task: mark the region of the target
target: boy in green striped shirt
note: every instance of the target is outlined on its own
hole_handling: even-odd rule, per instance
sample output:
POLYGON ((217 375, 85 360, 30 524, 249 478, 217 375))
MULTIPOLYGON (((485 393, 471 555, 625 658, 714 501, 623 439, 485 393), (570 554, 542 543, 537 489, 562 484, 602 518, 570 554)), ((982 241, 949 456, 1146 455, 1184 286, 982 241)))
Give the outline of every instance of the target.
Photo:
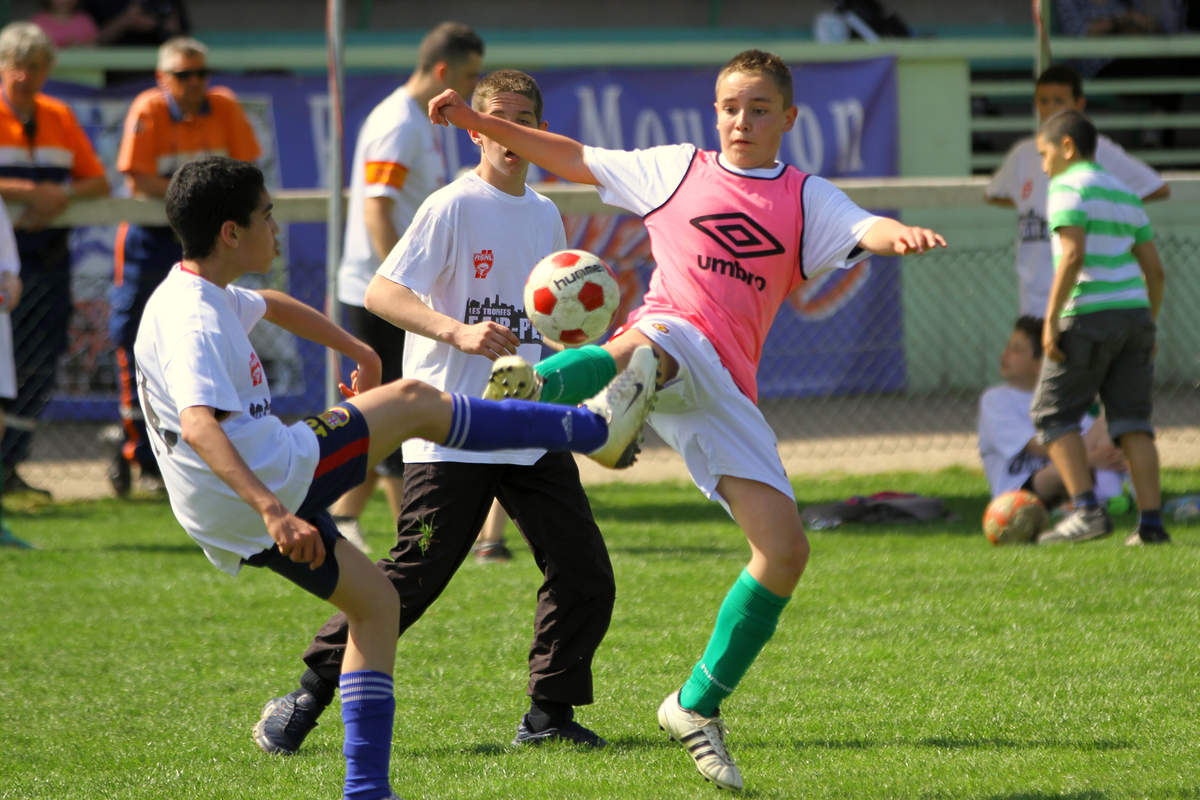
POLYGON ((1079 423, 1098 393, 1104 406, 1110 435, 1125 453, 1140 511, 1138 525, 1125 542, 1129 545, 1169 543, 1162 521, 1158 454, 1150 421, 1156 319, 1163 297, 1164 272, 1141 200, 1116 178, 1093 161, 1098 132, 1082 112, 1072 109, 1058 113, 1044 122, 1036 139, 1043 169, 1050 178, 1047 213, 1055 262, 1055 278, 1047 304, 1043 334, 1044 360, 1032 407, 1034 423, 1073 500, 1074 510, 1038 539, 1039 543, 1084 541, 1109 535, 1113 523, 1097 500, 1079 423))

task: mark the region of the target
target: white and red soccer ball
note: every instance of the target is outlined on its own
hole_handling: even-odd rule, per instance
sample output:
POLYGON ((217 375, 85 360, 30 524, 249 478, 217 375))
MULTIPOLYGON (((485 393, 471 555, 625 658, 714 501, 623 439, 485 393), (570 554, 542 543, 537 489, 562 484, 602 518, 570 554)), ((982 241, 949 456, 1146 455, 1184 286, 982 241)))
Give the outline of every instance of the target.
POLYGON ((562 250, 547 255, 534 267, 527 280, 524 291, 524 302, 527 315, 544 338, 569 346, 579 346, 596 340, 609 329, 620 298, 619 284, 611 268, 595 254, 581 250, 562 250))
POLYGON ((983 518, 983 530, 985 535, 993 545, 997 545, 1029 542, 1048 526, 1049 516, 1045 507, 1033 493, 1019 489, 1000 494, 993 499, 986 508, 983 518))

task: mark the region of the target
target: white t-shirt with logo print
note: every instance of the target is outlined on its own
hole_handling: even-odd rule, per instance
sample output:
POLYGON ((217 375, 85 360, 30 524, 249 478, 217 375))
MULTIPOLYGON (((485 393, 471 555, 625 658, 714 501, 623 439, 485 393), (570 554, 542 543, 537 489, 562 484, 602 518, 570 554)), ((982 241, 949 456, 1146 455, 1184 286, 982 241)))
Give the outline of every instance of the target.
POLYGON ((180 413, 187 407, 208 406, 226 414, 220 426, 247 465, 289 510, 296 511, 306 495, 320 456, 316 436, 304 421, 288 426, 272 414, 269 381, 247 334, 267 311, 263 295, 233 285, 223 288, 176 265, 151 295, 144 312, 134 347, 137 364, 139 400, 146 419, 148 433, 176 518, 218 568, 236 575, 243 559, 274 545, 259 515, 180 438, 180 413))
MULTIPOLYGON (((1011 200, 1015 204, 1018 215, 1016 256, 1021 314, 1043 317, 1045 313, 1054 274, 1054 264, 1047 220, 1047 200, 1049 181, 1042 168, 1034 137, 1028 137, 1017 142, 1010 150, 987 186, 985 193, 988 198, 1011 200)), ((1146 197, 1164 185, 1163 179, 1155 170, 1133 157, 1106 136, 1099 135, 1095 161, 1114 175, 1139 197, 1146 197)))
MULTIPOLYGON (((510 328, 521 342, 517 353, 532 364, 541 358, 541 337, 524 312, 523 289, 530 270, 547 254, 567 247, 561 215, 552 201, 527 187, 520 198, 498 190, 470 171, 428 197, 394 249, 378 269, 378 274, 415 292, 430 308, 469 324, 491 319, 510 328)), ((405 336, 403 374, 446 391, 479 396, 487 384, 492 362, 482 355, 467 354, 449 344, 412 334, 405 336)), ((422 439, 411 439, 402 444, 405 463, 438 462, 534 464, 546 451, 527 449, 481 452, 471 452, 444 447, 422 439)))

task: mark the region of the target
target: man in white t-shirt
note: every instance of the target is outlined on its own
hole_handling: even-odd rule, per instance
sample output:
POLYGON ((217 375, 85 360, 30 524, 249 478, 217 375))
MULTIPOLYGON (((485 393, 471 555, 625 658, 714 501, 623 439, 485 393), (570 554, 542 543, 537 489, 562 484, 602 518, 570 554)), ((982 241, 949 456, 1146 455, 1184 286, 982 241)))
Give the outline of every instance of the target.
MULTIPOLYGON (((1019 141, 1010 149, 985 191, 988 203, 1018 210, 1016 259, 1021 315, 1045 316, 1054 271, 1046 209, 1049 180, 1043 171, 1036 145, 1036 137, 1032 135, 1019 141)), ((1144 201, 1167 199, 1170 189, 1155 170, 1133 157, 1106 136, 1099 136, 1094 160, 1118 178, 1144 201)), ((1082 111, 1086 104, 1080 77, 1071 67, 1055 65, 1046 69, 1035 82, 1034 101, 1039 121, 1044 121, 1063 109, 1072 108, 1082 111)))
MULTIPOLYGON (((647 349, 598 396, 570 409, 534 403, 500 403, 444 392, 420 381, 400 380, 380 385, 381 362, 375 351, 312 308, 275 290, 249 291, 231 283, 244 274, 267 272, 279 250, 270 196, 257 167, 228 158, 213 157, 187 163, 174 174, 166 194, 167 219, 182 242, 183 259, 153 292, 146 306, 135 342, 139 397, 147 419, 151 444, 176 518, 216 567, 235 576, 244 564, 268 568, 339 608, 351 622, 339 677, 346 736, 346 796, 367 800, 392 799, 387 773, 394 712, 392 673, 401 603, 383 573, 338 533, 326 506, 362 478, 368 468, 413 436, 471 451, 531 447, 582 452, 610 467, 623 462, 635 444, 653 392, 654 357, 647 349), (344 402, 289 426, 272 414, 268 375, 247 334, 263 318, 356 362, 344 402)), ((269 734, 266 718, 255 727, 256 741, 269 734)), ((271 704, 288 707, 290 698, 279 698, 271 704)))
MULTIPOLYGON (((1005 382, 984 391, 980 398, 978 418, 978 446, 986 477, 993 497, 1012 490, 1025 489, 1036 495, 1050 509, 1068 499, 1066 487, 1059 472, 1050 460, 1047 448, 1039 442, 1031 414, 1031 405, 1043 358, 1042 341, 1043 320, 1039 317, 1023 316, 1017 320, 1000 359, 1000 373, 1005 382)), ((1124 459, 1120 450, 1111 442, 1104 419, 1097 420, 1089 415, 1082 421, 1089 464, 1095 475, 1097 496, 1102 502, 1123 494, 1124 459)))
POLYGON ((790 482, 779 457, 775 436, 756 404, 758 363, 766 335, 783 301, 805 280, 828 270, 849 268, 871 254, 900 255, 946 246, 938 233, 873 215, 855 205, 831 183, 776 160, 784 134, 794 126, 797 116, 790 68, 775 54, 750 49, 734 57, 717 74, 715 107, 721 152, 702 151, 687 143, 633 151, 606 150, 477 112, 451 91, 430 101, 430 119, 478 132, 566 180, 599 186, 602 200, 643 216, 656 265, 643 303, 605 345, 562 351, 532 367, 514 355, 496 360, 486 396, 501 396, 518 386, 534 387, 543 402, 574 402, 615 373, 639 347, 651 346, 659 360, 661 392, 650 425, 683 457, 698 489, 725 507, 748 540, 751 558, 722 603, 705 652, 682 688, 671 692, 658 708, 658 724, 686 748, 702 775, 726 789, 742 789, 742 776, 724 744, 724 727, 719 711, 774 632, 780 616, 807 565, 809 549, 790 482))
MULTIPOLYGON (((450 180, 440 138, 424 110, 430 98, 450 87, 469 97, 480 75, 484 43, 469 26, 446 21, 429 32, 421 42, 414 74, 371 111, 358 134, 352 164, 343 256, 336 280, 341 325, 375 349, 383 361, 383 381, 401 378, 405 333, 366 311, 363 297, 376 269, 399 240, 425 198, 450 180)), ((352 490, 330 509, 340 530, 363 550, 367 549, 357 520, 380 480, 395 518, 399 515, 403 482, 403 460, 399 451, 385 459, 360 486, 352 490)))
MULTIPOLYGON (((4 415, 9 403, 16 395, 17 388, 11 323, 9 313, 20 300, 22 285, 19 275, 20 261, 13 229, 4 204, 0 202, 0 436, 4 430, 4 415)), ((14 535, 4 524, 0 504, 0 547, 11 547, 19 549, 32 549, 32 545, 14 535)), ((2 481, 0 481, 0 495, 3 489, 2 481)))
MULTIPOLYGON (((404 443, 404 506, 399 518, 396 545, 379 563, 401 598, 400 635, 435 601, 470 551, 473 538, 495 498, 512 514, 542 572, 529 665, 530 711, 521 718, 514 745, 557 739, 598 748, 606 742, 573 719, 574 707, 593 702, 591 663, 607 630, 615 596, 614 576, 605 545, 569 454, 534 450, 470 453, 415 439, 404 443), (436 520, 437 535, 429 539, 424 530, 428 520, 436 520)), ((567 246, 561 216, 553 203, 524 184, 529 163, 480 135, 471 135, 482 151, 479 166, 426 199, 404 236, 380 267, 365 296, 369 310, 409 332, 405 344, 404 374, 446 391, 474 393, 486 384, 493 359, 518 352, 530 360, 540 356, 541 338, 524 311, 523 288, 529 272, 542 257, 567 246)), ((303 656, 308 668, 300 681, 304 697, 287 725, 274 725, 276 750, 295 753, 332 694, 348 635, 345 616, 336 615, 323 626, 303 656)), ((544 130, 541 93, 534 79, 518 70, 499 70, 482 79, 471 101, 483 113, 544 130)))

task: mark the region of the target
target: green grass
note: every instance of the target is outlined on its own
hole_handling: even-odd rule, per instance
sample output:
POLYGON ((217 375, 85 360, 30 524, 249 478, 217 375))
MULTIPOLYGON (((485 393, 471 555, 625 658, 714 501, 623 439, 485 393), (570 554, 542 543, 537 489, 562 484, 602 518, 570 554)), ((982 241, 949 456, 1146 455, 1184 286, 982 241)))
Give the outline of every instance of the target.
MULTIPOLYGON (((726 707, 730 747, 746 778, 747 798, 1200 798, 1200 653, 1200 524, 1173 524, 1171 547, 1134 549, 1121 546, 1133 515, 1118 519, 1118 536, 1082 546, 992 548, 978 530, 985 488, 978 472, 952 471, 797 481, 802 505, 888 489, 940 495, 961 518, 956 522, 911 526, 863 526, 812 532, 813 560, 774 637, 726 707)), ((236 581, 213 569, 180 530, 163 502, 103 502, 10 510, 6 520, 18 534, 42 546, 39 552, 0 551, 0 588, 5 606, 0 635, 0 798, 337 798, 342 774, 340 718, 333 707, 296 758, 260 755, 247 735, 264 701, 296 683, 299 653, 326 614, 326 605, 264 571, 248 570, 236 581)), ((578 716, 612 743, 598 754, 563 746, 517 751, 507 746, 525 706, 526 658, 539 575, 523 545, 511 565, 466 565, 438 603, 398 646, 393 784, 405 798, 699 798, 721 796, 698 776, 686 755, 657 729, 653 710, 682 681, 705 643, 715 610, 747 557, 744 539, 718 507, 684 484, 597 486, 588 492, 612 553, 619 592, 613 623, 595 664, 597 702, 578 716)), ((378 498, 366 518, 375 552, 386 550, 390 520, 378 498)), ((1200 470, 1166 472, 1168 495, 1200 490, 1200 470)))

